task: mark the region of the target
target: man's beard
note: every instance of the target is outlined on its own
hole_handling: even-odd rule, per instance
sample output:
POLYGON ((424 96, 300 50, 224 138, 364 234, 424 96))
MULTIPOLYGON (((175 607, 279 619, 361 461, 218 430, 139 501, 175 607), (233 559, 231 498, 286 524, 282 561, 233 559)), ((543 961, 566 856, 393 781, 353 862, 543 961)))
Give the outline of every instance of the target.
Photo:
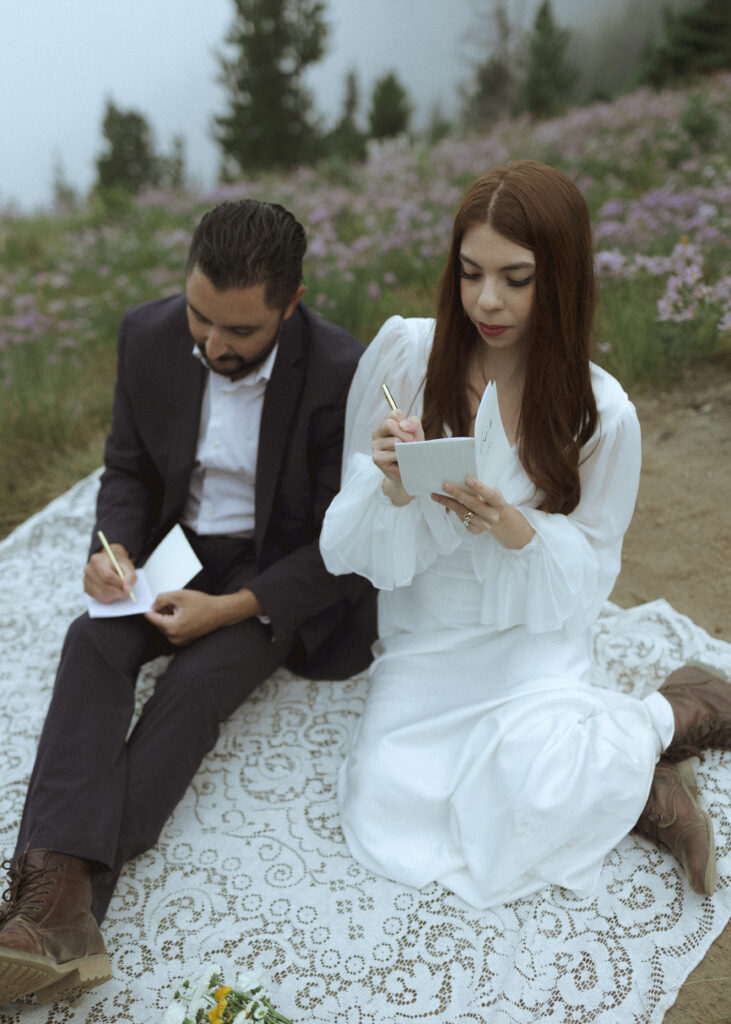
POLYGON ((283 324, 282 317, 274 334, 262 351, 255 356, 248 359, 238 355, 229 355, 219 358, 214 365, 208 358, 205 349, 205 344, 196 343, 199 352, 208 368, 216 374, 228 377, 232 381, 238 380, 248 375, 264 363, 280 340, 283 324))

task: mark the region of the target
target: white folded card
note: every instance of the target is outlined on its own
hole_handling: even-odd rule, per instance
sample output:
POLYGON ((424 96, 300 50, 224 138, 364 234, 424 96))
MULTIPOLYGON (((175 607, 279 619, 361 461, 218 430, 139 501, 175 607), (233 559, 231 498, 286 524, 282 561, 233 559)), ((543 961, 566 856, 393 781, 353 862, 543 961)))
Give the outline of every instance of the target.
POLYGON ((180 526, 176 525, 153 551, 142 568, 137 569, 137 578, 134 585, 136 603, 129 598, 109 604, 100 602, 86 594, 89 617, 118 617, 143 613, 151 610, 158 594, 183 588, 203 567, 180 526))
POLYGON ((512 457, 513 453, 500 416, 496 384, 489 382, 483 394, 475 421, 475 437, 450 437, 417 442, 396 442, 395 449, 404 488, 410 495, 425 495, 433 492, 442 493, 443 483, 449 481, 462 486, 466 477, 471 476, 490 486, 495 486, 512 457))

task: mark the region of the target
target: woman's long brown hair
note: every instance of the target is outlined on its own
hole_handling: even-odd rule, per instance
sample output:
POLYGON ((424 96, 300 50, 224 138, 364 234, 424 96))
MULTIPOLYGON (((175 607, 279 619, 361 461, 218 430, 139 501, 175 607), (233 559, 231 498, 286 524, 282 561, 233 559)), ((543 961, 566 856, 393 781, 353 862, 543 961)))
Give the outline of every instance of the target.
POLYGON ((528 327, 528 358, 518 429, 518 455, 529 477, 544 496, 540 508, 550 512, 570 513, 580 501, 579 452, 597 428, 598 416, 590 376, 590 345, 595 302, 595 286, 589 213, 580 192, 566 176, 551 167, 532 161, 522 161, 490 170, 471 186, 455 217, 448 262, 440 282, 434 342, 426 372, 423 422, 426 438, 443 436, 446 424, 455 435, 467 435, 470 425, 466 394, 470 357, 480 340, 475 327, 463 311, 460 293, 460 249, 464 233, 475 225, 487 223, 505 237, 534 253, 536 265, 534 301, 528 327))

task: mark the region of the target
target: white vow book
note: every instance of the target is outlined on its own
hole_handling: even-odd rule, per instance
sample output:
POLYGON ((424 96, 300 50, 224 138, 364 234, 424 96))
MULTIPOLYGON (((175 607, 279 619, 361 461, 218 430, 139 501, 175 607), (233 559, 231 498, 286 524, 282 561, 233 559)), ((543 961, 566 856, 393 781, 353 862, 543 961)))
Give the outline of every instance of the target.
POLYGON ((202 566, 179 524, 175 525, 149 556, 144 567, 136 570, 137 576, 134 588, 136 603, 129 598, 109 604, 102 603, 85 594, 90 617, 118 617, 144 613, 151 610, 158 593, 180 589, 201 570, 202 566))
POLYGON ((448 481, 462 486, 466 477, 471 476, 490 486, 495 486, 512 456, 512 449, 504 429, 499 410, 497 386, 490 381, 485 388, 475 421, 475 437, 450 437, 417 442, 396 442, 395 449, 403 486, 410 495, 425 495, 433 492, 442 493, 443 484, 448 481))

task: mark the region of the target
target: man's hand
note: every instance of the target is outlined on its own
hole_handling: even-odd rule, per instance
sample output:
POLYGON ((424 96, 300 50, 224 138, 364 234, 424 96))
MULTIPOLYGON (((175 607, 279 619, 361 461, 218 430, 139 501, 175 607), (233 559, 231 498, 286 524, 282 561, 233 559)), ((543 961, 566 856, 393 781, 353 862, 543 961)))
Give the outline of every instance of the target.
POLYGON ((125 547, 113 542, 110 546, 124 574, 124 579, 120 578, 106 552, 102 550, 92 555, 84 570, 84 590, 88 595, 102 603, 109 604, 126 599, 133 588, 136 578, 135 568, 125 547))
POLYGON ((144 616, 159 629, 174 646, 183 646, 221 627, 231 625, 257 615, 263 615, 264 611, 252 591, 245 589, 232 594, 210 595, 197 590, 183 589, 157 595, 151 612, 144 616))

